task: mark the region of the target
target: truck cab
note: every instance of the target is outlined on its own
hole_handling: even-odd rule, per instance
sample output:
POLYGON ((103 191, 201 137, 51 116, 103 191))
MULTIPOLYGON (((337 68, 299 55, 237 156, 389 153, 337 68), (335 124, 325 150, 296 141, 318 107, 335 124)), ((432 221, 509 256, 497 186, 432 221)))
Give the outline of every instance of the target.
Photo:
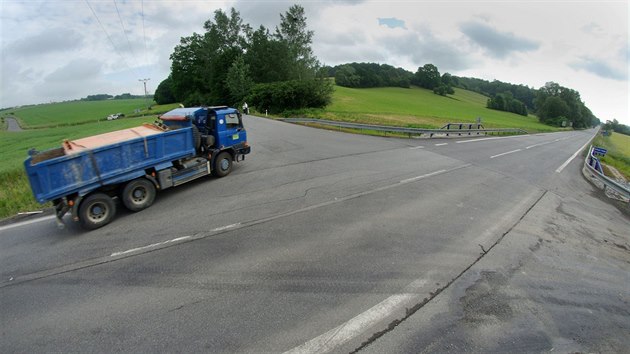
POLYGON ((224 106, 215 106, 211 107, 200 107, 178 108, 164 114, 159 117, 164 125, 171 129, 192 128, 193 144, 200 154, 210 160, 213 167, 214 174, 221 177, 229 173, 233 162, 243 160, 251 150, 247 142, 247 134, 243 124, 241 113, 237 109, 224 106))

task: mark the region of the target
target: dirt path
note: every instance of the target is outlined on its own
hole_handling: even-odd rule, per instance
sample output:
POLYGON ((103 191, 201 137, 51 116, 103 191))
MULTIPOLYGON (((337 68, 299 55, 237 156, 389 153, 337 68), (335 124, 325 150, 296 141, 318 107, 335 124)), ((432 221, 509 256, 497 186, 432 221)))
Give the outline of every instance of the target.
POLYGON ((11 117, 7 117, 6 120, 8 125, 7 127, 7 131, 14 132, 21 131, 23 130, 20 126, 18 122, 15 118, 11 117))

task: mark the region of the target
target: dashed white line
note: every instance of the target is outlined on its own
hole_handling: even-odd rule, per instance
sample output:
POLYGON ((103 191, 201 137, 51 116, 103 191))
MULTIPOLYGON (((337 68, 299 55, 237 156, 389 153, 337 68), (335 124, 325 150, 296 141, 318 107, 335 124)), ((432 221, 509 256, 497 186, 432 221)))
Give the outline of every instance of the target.
POLYGON ((551 143, 549 142, 543 142, 545 143, 541 143, 532 145, 526 147, 525 149, 528 149, 536 147, 545 145, 551 143))
POLYGON ((458 141, 456 142, 457 144, 473 142, 482 141, 491 140, 495 140, 500 138, 498 137, 489 137, 491 138, 486 138, 474 139, 458 141))
POLYGON ((35 219, 25 221, 7 225, 5 226, 0 227, 0 231, 2 231, 14 228, 31 224, 50 220, 55 219, 56 215, 51 215, 43 217, 39 217, 35 219))
POLYGON ((438 171, 437 171, 423 175, 411 178, 400 181, 400 184, 403 184, 419 180, 425 178, 435 175, 440 174, 446 172, 446 170, 440 170, 438 171))
POLYGON ((130 249, 125 251, 117 252, 111 254, 110 257, 114 257, 127 254, 145 250, 165 245, 171 243, 173 243, 185 240, 191 238, 191 236, 182 236, 184 237, 179 237, 171 240, 163 241, 165 242, 156 243, 141 247, 130 249))
POLYGON ((215 232, 222 231, 233 228, 237 227, 241 225, 241 223, 237 223, 233 224, 221 227, 216 228, 211 230, 211 232, 215 232))
POLYGON ((440 144, 435 144, 435 146, 441 146, 448 145, 448 143, 438 143, 440 144))
POLYGON ((457 144, 473 142, 484 141, 490 140, 509 139, 514 138, 525 137, 529 135, 513 135, 515 136, 497 137, 491 137, 487 138, 473 139, 458 141, 456 141, 457 144))
POLYGON ((517 152, 522 151, 522 149, 517 149, 515 150, 514 150, 507 152, 495 155, 490 157, 491 159, 502 156, 510 154, 517 152))
POLYGON ((408 149, 412 150, 421 149, 425 147, 423 146, 414 146, 416 147, 411 147, 408 149))

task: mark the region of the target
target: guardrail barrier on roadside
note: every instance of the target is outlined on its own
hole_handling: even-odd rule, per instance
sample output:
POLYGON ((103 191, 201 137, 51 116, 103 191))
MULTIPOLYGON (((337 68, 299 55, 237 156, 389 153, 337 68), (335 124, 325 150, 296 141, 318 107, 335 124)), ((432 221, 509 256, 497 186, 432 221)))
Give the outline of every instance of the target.
POLYGON ((525 130, 513 128, 495 129, 479 129, 479 125, 475 123, 450 123, 446 125, 447 129, 431 129, 413 128, 390 126, 376 125, 356 123, 343 122, 309 118, 287 118, 279 120, 291 123, 299 123, 306 124, 311 123, 321 125, 331 126, 341 128, 376 131, 388 133, 397 133, 406 134, 410 137, 413 135, 429 135, 430 138, 434 135, 444 135, 449 136, 449 134, 467 135, 492 134, 528 134, 525 130), (451 126, 458 126, 459 129, 451 128, 451 126))
POLYGON ((604 175, 602 167, 600 162, 596 155, 600 155, 602 156, 606 153, 605 149, 598 148, 591 145, 589 149, 589 153, 585 159, 583 171, 586 174, 601 183, 605 192, 609 189, 619 196, 623 198, 624 201, 628 202, 630 207, 630 187, 614 180, 604 175))

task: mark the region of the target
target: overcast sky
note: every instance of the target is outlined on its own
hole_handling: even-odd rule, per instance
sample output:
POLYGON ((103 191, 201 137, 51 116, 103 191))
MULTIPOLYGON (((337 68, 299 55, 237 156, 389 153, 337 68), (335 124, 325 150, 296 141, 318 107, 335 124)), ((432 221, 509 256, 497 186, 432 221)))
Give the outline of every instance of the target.
POLYGON ((263 25, 273 30, 279 22, 279 15, 296 2, 305 7, 309 28, 315 32, 313 50, 322 64, 331 65, 352 62, 374 62, 396 66, 415 72, 418 67, 431 62, 443 73, 523 84, 538 88, 550 80, 579 91, 587 106, 603 121, 614 118, 629 125, 629 7, 627 1, 476 1, 472 0, 442 1, 409 0, 403 1, 331 1, 269 1, 239 0, 234 1, 172 0, 0 0, 0 24, 1 76, 0 107, 75 99, 98 93, 118 94, 122 93, 143 94, 143 86, 139 79, 151 78, 147 87, 150 94, 170 72, 169 56, 181 37, 203 32, 203 21, 212 18, 214 10, 234 7, 253 28, 263 25))

